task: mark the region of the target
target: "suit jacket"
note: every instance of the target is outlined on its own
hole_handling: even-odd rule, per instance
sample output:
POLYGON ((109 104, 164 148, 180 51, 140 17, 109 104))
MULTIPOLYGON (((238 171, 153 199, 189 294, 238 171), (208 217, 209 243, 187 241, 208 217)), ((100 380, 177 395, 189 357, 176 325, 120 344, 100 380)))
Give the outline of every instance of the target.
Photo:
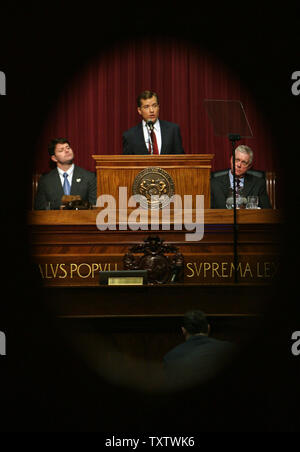
POLYGON ((170 385, 184 385, 192 383, 199 383, 215 376, 225 365, 229 363, 236 351, 236 346, 230 342, 218 340, 207 336, 197 335, 192 335, 188 340, 169 351, 164 357, 164 368, 170 385))
MULTIPOLYGON (((265 179, 246 173, 244 180, 244 186, 242 192, 243 197, 254 196, 259 196, 259 207, 264 208, 271 208, 271 203, 270 203, 266 188, 266 183, 265 179)), ((220 209, 226 209, 226 199, 229 195, 231 187, 230 185, 229 172, 223 176, 216 177, 211 179, 211 208, 220 209)))
MULTIPOLYGON (((161 149, 161 154, 184 154, 184 149, 183 151, 180 129, 178 125, 164 120, 159 120, 160 124, 162 144, 161 149)), ((132 155, 143 155, 149 153, 145 142, 142 123, 141 121, 139 124, 135 126, 123 133, 123 154, 132 155)))
MULTIPOLYGON (((35 199, 35 210, 43 210, 47 209, 47 204, 50 202, 51 209, 59 209, 61 204, 61 199, 64 194, 63 189, 57 168, 55 168, 47 174, 42 176, 39 181, 36 198, 35 199)), ((81 195, 82 200, 89 201, 92 205, 96 205, 97 189, 96 178, 95 174, 75 165, 72 180, 71 190, 70 195, 81 195)))

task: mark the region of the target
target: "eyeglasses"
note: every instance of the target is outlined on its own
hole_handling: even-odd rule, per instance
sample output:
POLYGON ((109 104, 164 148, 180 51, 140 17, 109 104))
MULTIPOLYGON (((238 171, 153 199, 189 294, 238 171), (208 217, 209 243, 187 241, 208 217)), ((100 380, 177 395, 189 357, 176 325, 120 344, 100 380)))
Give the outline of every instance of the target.
POLYGON ((242 160, 241 160, 237 158, 236 157, 235 162, 238 164, 240 164, 245 167, 249 165, 250 162, 248 161, 249 162, 242 160))
POLYGON ((148 110, 152 108, 155 109, 159 107, 159 104, 155 103, 156 104, 148 105, 143 105, 141 108, 144 110, 148 110))

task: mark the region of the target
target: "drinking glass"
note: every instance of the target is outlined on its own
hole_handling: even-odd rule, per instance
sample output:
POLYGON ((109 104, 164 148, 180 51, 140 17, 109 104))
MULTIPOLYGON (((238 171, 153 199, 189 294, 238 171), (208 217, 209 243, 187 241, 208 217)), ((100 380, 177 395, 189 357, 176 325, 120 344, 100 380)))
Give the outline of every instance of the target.
MULTIPOLYGON (((244 197, 238 194, 236 196, 236 208, 238 209, 244 209, 247 203, 247 199, 244 197)), ((233 209, 234 207, 234 201, 233 196, 229 196, 226 200, 226 208, 229 209, 233 209)))
POLYGON ((258 200, 259 202, 258 196, 249 196, 247 197, 247 201, 246 208, 249 209, 258 209, 258 200))
POLYGON ((233 203, 234 205, 233 197, 231 196, 227 198, 226 201, 226 208, 229 209, 233 209, 234 207, 233 203))

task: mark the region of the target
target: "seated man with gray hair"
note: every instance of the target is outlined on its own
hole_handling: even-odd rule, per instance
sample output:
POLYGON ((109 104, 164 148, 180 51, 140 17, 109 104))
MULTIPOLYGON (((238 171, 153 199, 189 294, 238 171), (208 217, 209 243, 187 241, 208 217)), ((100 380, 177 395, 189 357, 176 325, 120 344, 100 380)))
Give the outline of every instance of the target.
MULTIPOLYGON (((241 193, 243 197, 256 196, 258 197, 258 206, 261 208, 271 208, 271 204, 268 195, 266 187, 266 182, 264 177, 258 177, 259 173, 255 174, 255 171, 248 171, 251 169, 253 160, 253 152, 250 147, 243 145, 239 145, 235 150, 235 161, 236 187, 241 193)), ((226 209, 226 199, 232 194, 233 186, 233 158, 231 155, 231 169, 220 172, 212 173, 211 184, 211 208, 218 209, 226 209)))

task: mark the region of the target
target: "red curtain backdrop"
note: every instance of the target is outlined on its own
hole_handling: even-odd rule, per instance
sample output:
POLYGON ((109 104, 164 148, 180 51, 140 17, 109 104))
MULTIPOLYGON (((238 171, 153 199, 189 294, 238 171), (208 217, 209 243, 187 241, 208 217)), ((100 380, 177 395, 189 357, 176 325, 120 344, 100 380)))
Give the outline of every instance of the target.
POLYGON ((75 154, 75 163, 92 171, 96 170, 92 154, 122 154, 122 132, 135 125, 140 121, 136 105, 136 96, 145 89, 150 89, 158 93, 160 100, 160 118, 180 124, 185 153, 214 153, 213 170, 228 168, 231 149, 230 141, 225 137, 215 136, 212 125, 203 104, 204 99, 241 100, 255 138, 241 140, 240 144, 246 144, 253 148, 255 154, 254 165, 255 169, 274 170, 275 162, 275 151, 267 123, 260 113, 256 104, 237 74, 233 74, 225 65, 214 56, 195 47, 192 43, 171 38, 139 41, 133 39, 125 43, 115 44, 88 62, 61 91, 56 103, 52 106, 37 143, 35 166, 35 172, 46 172, 50 169, 47 148, 48 142, 55 137, 68 137, 75 154))

